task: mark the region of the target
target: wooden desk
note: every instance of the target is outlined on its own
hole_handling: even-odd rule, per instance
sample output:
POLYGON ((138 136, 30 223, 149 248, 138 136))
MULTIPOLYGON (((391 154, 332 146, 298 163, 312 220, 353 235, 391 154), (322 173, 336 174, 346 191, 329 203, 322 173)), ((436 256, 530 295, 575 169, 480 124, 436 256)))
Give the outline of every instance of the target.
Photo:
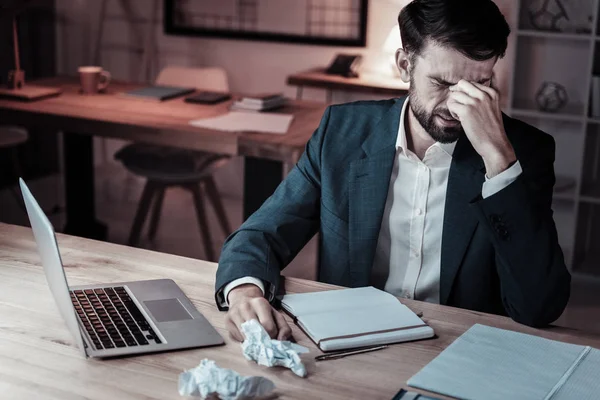
MULTIPOLYGON (((180 399, 177 390, 178 373, 194 367, 204 358, 215 360, 219 366, 233 369, 243 375, 261 375, 273 380, 282 399, 391 399, 400 388, 407 388, 406 381, 476 322, 577 344, 600 347, 600 337, 562 328, 539 330, 520 325, 507 318, 415 301, 401 300, 415 312, 423 312, 423 319, 434 328, 438 337, 430 340, 393 345, 384 350, 341 359, 316 363, 313 358, 321 353, 297 327, 292 324, 293 334, 298 343, 311 349, 310 354, 302 355, 309 374, 306 379, 298 378, 287 369, 262 367, 244 359, 239 345, 229 338, 225 329, 224 314, 218 311, 214 303, 215 264, 191 259, 68 236, 57 235, 70 285, 92 284, 145 279, 171 278, 177 282, 195 305, 225 338, 226 346, 108 360, 86 360, 81 358, 49 292, 31 232, 28 228, 0 224, 0 351, 0 391, 2 399, 23 398, 68 399, 75 398, 102 399, 180 399)), ((286 279, 285 288, 288 293, 306 292, 333 289, 337 287, 299 279, 286 279)))
POLYGON ((302 98, 303 87, 310 87, 326 89, 327 93, 327 102, 330 103, 333 90, 351 91, 371 94, 388 95, 394 97, 398 97, 408 93, 409 85, 405 83, 400 79, 366 72, 361 72, 358 78, 346 78, 341 76, 326 74, 324 68, 318 68, 302 72, 292 75, 287 78, 287 85, 298 86, 297 95, 298 100, 302 98))
POLYGON ((294 119, 287 134, 281 135, 241 132, 233 133, 196 128, 189 125, 190 120, 217 116, 227 112, 232 101, 212 106, 186 103, 180 98, 162 102, 145 101, 119 96, 120 93, 142 86, 135 84, 112 82, 106 93, 90 96, 80 95, 78 80, 74 78, 54 78, 36 82, 41 85, 60 87, 63 92, 60 96, 33 102, 0 99, 0 122, 7 124, 15 124, 27 127, 42 126, 64 131, 67 224, 65 232, 80 236, 104 239, 104 228, 95 219, 94 201, 92 136, 115 138, 234 155, 245 155, 245 166, 244 217, 250 216, 274 190, 281 181, 284 163, 295 163, 302 153, 306 143, 320 122, 325 106, 319 103, 295 101, 276 112, 295 114, 294 119))

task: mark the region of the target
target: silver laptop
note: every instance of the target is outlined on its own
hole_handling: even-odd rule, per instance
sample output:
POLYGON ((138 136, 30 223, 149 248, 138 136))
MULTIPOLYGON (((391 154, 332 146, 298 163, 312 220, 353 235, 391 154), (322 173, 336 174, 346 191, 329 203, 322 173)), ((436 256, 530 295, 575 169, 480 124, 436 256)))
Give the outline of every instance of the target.
POLYGON ((59 309, 81 352, 87 357, 111 357, 224 344, 222 337, 198 311, 174 281, 169 279, 165 279, 69 287, 64 271, 53 227, 22 179, 20 185, 29 218, 37 244, 48 283, 59 309))

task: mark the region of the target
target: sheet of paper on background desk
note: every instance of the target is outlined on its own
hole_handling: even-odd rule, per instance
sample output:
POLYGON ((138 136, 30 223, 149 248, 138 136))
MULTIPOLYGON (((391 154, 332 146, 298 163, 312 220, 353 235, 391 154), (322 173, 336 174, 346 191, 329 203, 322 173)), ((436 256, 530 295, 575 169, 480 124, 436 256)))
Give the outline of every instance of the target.
POLYGON ((252 132, 270 133, 279 134, 285 134, 288 130, 294 116, 286 114, 269 113, 249 112, 232 111, 228 113, 217 117, 194 120, 190 121, 190 124, 197 127, 233 132, 247 131, 252 132))

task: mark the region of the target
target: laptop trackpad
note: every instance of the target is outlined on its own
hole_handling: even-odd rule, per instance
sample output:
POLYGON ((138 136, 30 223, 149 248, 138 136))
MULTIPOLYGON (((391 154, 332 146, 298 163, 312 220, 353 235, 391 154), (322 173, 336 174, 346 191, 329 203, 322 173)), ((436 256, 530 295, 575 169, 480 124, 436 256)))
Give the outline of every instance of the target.
POLYGON ((149 310, 151 314, 157 322, 164 322, 194 319, 181 304, 178 299, 172 297, 172 299, 144 301, 144 304, 149 310))

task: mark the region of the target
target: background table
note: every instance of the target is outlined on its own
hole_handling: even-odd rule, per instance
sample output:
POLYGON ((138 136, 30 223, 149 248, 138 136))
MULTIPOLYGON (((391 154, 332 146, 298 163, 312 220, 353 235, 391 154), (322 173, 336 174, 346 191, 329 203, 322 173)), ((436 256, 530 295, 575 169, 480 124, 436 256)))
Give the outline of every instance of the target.
MULTIPOLYGON (((331 361, 315 362, 314 357, 322 352, 286 317, 299 344, 310 348, 311 352, 302 356, 308 371, 307 379, 298 378, 288 369, 262 367, 244 359, 239 344, 229 338, 225 328, 225 313, 219 312, 214 303, 215 264, 196 260, 59 234, 58 238, 69 282, 73 285, 94 284, 145 279, 171 278, 177 282, 196 307, 212 323, 225 339, 225 346, 106 360, 82 359, 55 305, 47 285, 30 229, 0 223, 0 354, 0 392, 2 399, 25 398, 63 399, 181 399, 176 389, 179 372, 196 366, 204 358, 215 360, 219 366, 233 369, 243 375, 260 375, 271 379, 283 399, 390 399, 402 388, 408 388, 405 382, 476 322, 572 343, 600 347, 600 337, 562 328, 539 330, 520 325, 507 318, 416 301, 401 300, 415 312, 423 312, 423 318, 437 333, 436 339, 392 345, 387 349, 331 361)), ((285 291, 292 293, 337 289, 339 287, 298 279, 285 279, 285 291)))
POLYGON ((325 89, 327 94, 327 103, 331 103, 333 90, 339 90, 381 95, 386 95, 392 97, 398 97, 408 94, 409 84, 405 83, 399 78, 366 72, 361 72, 358 78, 348 78, 337 75, 325 74, 325 68, 317 68, 288 76, 287 80, 287 84, 293 86, 297 86, 297 99, 302 99, 303 87, 312 87, 325 89))
POLYGON ((306 143, 320 122, 325 106, 319 103, 294 101, 276 112, 294 114, 294 119, 287 134, 283 135, 260 133, 234 133, 197 128, 189 125, 190 120, 217 116, 226 113, 233 100, 216 105, 202 105, 186 103, 180 98, 159 102, 139 100, 119 94, 143 86, 138 84, 111 82, 106 93, 95 95, 80 95, 78 79, 73 78, 54 78, 36 82, 36 84, 59 87, 64 91, 60 96, 32 102, 24 102, 0 99, 0 120, 4 124, 13 124, 29 127, 41 126, 48 127, 64 132, 65 179, 67 224, 64 232, 80 236, 101 239, 106 238, 106 228, 95 219, 93 159, 93 135, 233 155, 245 155, 244 202, 244 219, 253 213, 275 189, 282 179, 283 163, 295 163, 302 153, 306 143))

